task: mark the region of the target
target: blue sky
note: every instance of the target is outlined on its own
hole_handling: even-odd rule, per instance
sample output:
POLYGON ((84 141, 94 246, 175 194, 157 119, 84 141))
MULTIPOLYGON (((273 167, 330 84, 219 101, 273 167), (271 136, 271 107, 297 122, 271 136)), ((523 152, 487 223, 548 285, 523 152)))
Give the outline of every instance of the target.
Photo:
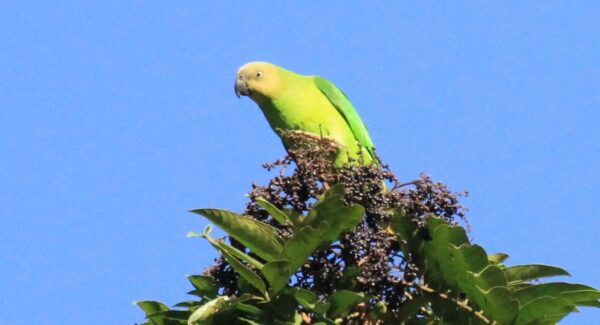
MULTIPOLYGON (((509 252, 509 264, 540 263, 562 266, 573 274, 569 280, 600 287, 599 211, 600 149, 600 5, 596 1, 478 2, 432 2, 348 5, 342 1, 319 3, 222 2, 213 6, 194 2, 39 2, 5 1, 0 4, 0 311, 1 324, 131 324, 144 318, 132 301, 153 299, 172 304, 184 299, 189 288, 185 275, 199 273, 217 254, 202 240, 185 238, 188 231, 201 231, 207 222, 185 211, 201 207, 220 207, 241 211, 252 181, 265 182, 271 175, 259 166, 284 155, 282 146, 253 102, 235 97, 232 86, 237 68, 248 61, 267 60, 304 74, 319 74, 332 80, 349 95, 364 120, 380 155, 404 181, 415 179, 422 170, 458 191, 468 189, 472 237, 490 252, 509 252)), ((600 310, 584 309, 582 314, 570 316, 564 324, 592 323, 600 317, 600 310)))

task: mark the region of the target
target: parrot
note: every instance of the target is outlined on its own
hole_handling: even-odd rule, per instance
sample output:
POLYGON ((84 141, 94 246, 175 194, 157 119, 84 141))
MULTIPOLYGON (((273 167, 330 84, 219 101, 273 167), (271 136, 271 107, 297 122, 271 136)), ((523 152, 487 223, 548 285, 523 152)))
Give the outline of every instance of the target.
POLYGON ((339 148, 333 162, 335 168, 341 168, 351 160, 356 161, 361 154, 363 164, 380 164, 379 160, 375 154, 374 146, 365 125, 352 104, 343 92, 330 81, 320 76, 307 76, 299 74, 267 62, 251 62, 239 67, 235 82, 235 92, 238 98, 246 95, 258 105, 273 130, 282 140, 284 147, 288 148, 285 140, 282 136, 281 131, 299 131, 315 136, 327 138, 335 141, 339 148))

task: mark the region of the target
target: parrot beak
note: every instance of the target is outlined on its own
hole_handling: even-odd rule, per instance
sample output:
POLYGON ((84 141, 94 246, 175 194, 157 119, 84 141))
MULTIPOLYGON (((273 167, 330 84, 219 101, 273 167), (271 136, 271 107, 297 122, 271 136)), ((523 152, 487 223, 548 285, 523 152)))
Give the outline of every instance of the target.
POLYGON ((234 86, 235 92, 237 97, 240 98, 241 94, 243 96, 249 96, 250 94, 247 84, 241 77, 237 77, 239 78, 236 78, 235 87, 234 86))

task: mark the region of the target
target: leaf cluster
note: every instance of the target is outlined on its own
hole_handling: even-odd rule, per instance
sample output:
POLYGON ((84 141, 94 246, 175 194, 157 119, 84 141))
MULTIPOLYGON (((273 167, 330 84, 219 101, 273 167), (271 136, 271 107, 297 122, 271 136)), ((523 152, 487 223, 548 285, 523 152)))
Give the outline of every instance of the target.
POLYGON ((221 255, 203 274, 188 277, 195 290, 188 292, 196 298, 171 307, 152 301, 137 302, 146 314, 148 324, 431 324, 554 324, 580 306, 599 306, 600 291, 584 285, 561 282, 539 282, 540 278, 569 274, 561 268, 538 264, 506 266, 507 254, 487 254, 481 246, 471 243, 467 236, 465 210, 459 203, 457 194, 425 175, 412 182, 400 183, 386 165, 364 165, 359 159, 340 169, 333 168, 331 158, 338 146, 329 140, 292 132, 287 135, 288 157, 264 166, 268 170, 279 169, 279 173, 265 186, 253 185, 245 211, 241 214, 220 209, 198 209, 191 212, 201 215, 229 234, 223 239, 211 237, 211 224, 201 233, 190 234, 206 239, 221 255))

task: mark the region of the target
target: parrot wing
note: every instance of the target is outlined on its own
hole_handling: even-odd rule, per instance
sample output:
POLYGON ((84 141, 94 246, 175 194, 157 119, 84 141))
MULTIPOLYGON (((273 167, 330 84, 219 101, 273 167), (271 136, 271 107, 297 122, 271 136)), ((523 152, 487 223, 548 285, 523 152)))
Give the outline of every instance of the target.
POLYGON ((375 156, 374 147, 365 125, 355 109, 345 94, 330 81, 322 77, 315 76, 314 81, 317 87, 327 98, 336 109, 342 116, 348 125, 357 140, 369 153, 373 160, 379 162, 378 158, 375 156))

